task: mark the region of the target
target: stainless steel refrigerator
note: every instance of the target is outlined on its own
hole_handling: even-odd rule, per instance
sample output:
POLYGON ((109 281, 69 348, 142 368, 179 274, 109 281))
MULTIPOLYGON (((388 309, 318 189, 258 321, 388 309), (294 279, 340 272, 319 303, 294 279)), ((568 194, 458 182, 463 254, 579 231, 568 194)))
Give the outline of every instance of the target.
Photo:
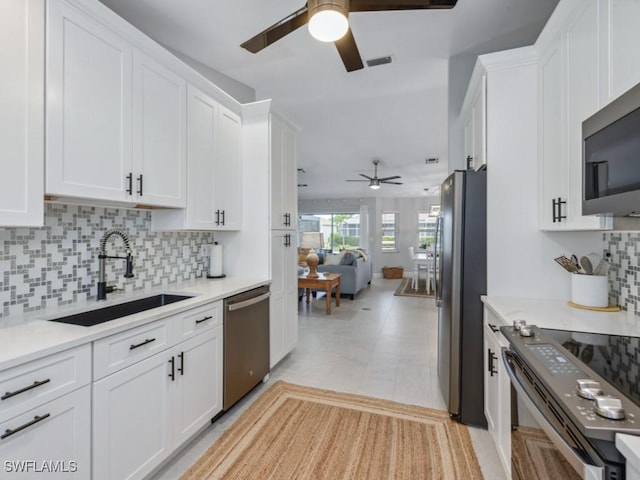
POLYGON ((483 309, 480 296, 486 293, 486 171, 455 171, 441 185, 441 207, 437 225, 436 242, 437 275, 435 300, 438 307, 438 374, 440 386, 450 415, 462 423, 487 427, 484 412, 483 363, 483 309))

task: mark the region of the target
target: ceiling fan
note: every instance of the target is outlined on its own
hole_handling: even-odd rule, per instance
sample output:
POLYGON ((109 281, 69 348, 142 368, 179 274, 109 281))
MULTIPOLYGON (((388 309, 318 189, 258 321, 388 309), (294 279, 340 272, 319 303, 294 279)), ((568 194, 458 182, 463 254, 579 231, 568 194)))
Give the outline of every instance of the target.
POLYGON ((381 178, 377 178, 377 167, 380 161, 376 159, 371 162, 375 165, 374 175, 373 177, 363 174, 358 174, 367 179, 368 180, 352 179, 347 179, 346 182, 369 182, 369 187, 375 190, 379 189, 383 183, 386 184, 402 185, 402 182, 395 182, 390 180, 400 179, 402 176, 393 176, 381 178))
POLYGON ((304 25, 308 23, 310 33, 320 41, 329 42, 334 42, 345 67, 348 72, 363 69, 363 63, 347 19, 349 14, 353 12, 403 10, 422 9, 450 9, 456 5, 457 0, 308 0, 305 6, 261 32, 240 46, 251 52, 256 53, 304 25))

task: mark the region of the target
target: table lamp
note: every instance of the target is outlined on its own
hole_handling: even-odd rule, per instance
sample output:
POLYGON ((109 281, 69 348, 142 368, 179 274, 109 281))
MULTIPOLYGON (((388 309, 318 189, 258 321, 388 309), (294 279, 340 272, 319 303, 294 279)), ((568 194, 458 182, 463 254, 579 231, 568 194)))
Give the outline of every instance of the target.
POLYGON ((323 233, 319 232, 301 232, 301 247, 310 249, 306 259, 307 264, 309 268, 309 273, 307 274, 307 278, 317 278, 320 276, 317 272, 317 266, 319 262, 319 258, 316 253, 315 249, 323 248, 324 242, 323 233))

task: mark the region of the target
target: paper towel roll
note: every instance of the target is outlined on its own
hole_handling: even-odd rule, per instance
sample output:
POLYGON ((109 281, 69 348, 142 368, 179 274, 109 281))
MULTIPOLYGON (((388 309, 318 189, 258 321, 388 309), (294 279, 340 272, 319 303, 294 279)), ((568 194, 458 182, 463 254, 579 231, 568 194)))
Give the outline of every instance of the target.
POLYGON ((224 274, 222 273, 223 261, 223 256, 222 245, 216 243, 211 246, 211 250, 209 266, 209 277, 220 277, 224 274))

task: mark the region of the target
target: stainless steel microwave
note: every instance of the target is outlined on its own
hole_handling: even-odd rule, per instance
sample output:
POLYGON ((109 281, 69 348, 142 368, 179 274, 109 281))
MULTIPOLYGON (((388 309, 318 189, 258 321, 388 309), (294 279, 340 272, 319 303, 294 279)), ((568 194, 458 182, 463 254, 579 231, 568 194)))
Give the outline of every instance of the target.
POLYGON ((634 87, 582 123, 583 147, 583 186, 582 215, 610 213, 619 216, 640 213, 640 83, 634 87))

